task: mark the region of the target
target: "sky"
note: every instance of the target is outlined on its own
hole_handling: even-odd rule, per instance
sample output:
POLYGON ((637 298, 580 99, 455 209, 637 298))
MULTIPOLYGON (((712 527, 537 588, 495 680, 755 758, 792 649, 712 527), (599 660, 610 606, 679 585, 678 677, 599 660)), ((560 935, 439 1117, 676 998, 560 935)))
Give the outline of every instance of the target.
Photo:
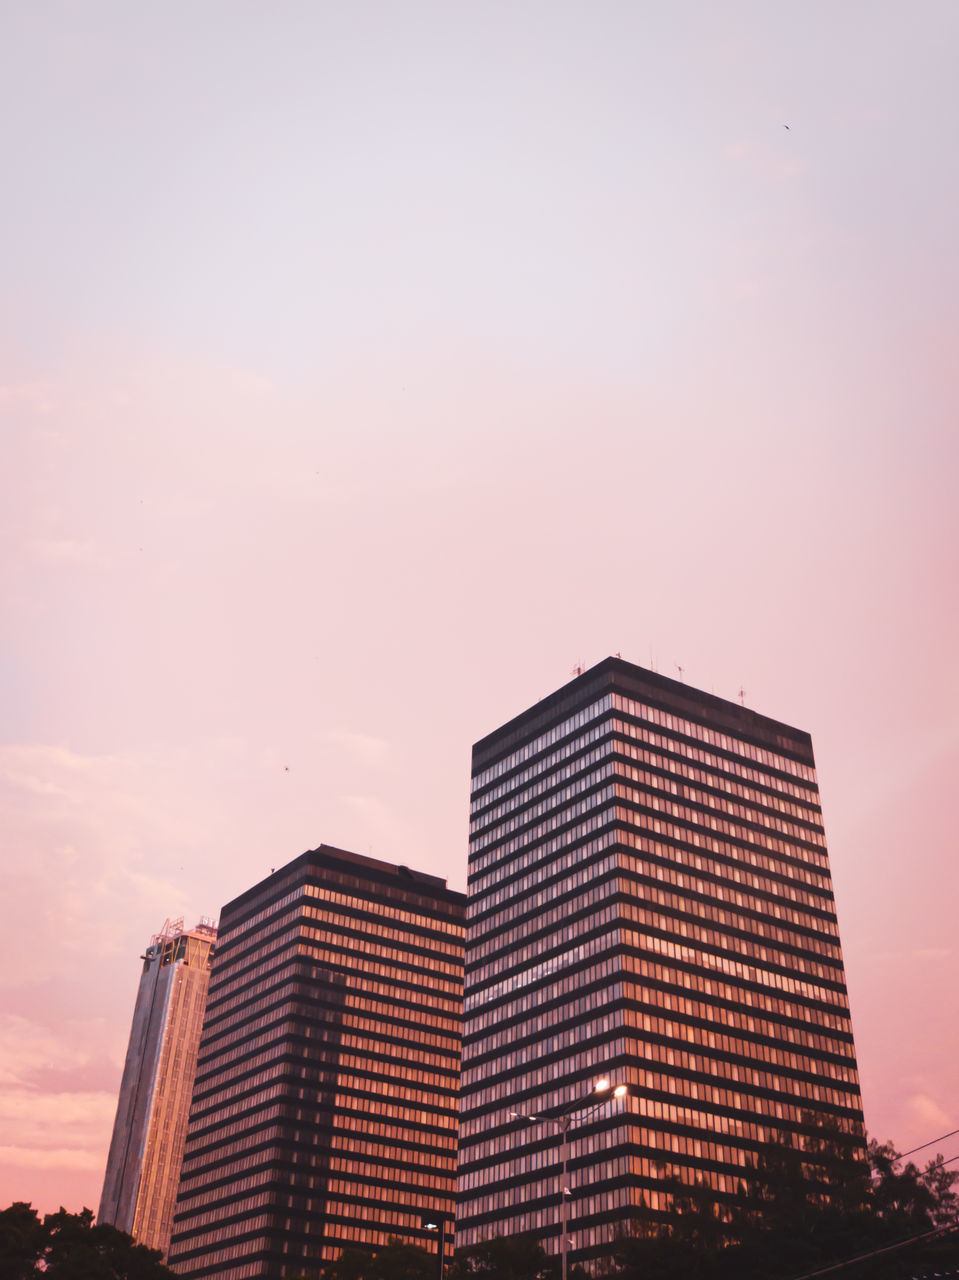
MULTIPOLYGON (((0 1201, 97 1208, 143 947, 169 916, 194 922, 321 841, 440 875, 464 888, 470 744, 610 652, 631 659, 809 731, 815 746, 869 1132, 906 1150, 959 1127, 955 784, 959 761, 959 502, 959 346, 957 6, 950 0, 669 1, 213 0, 132 5, 126 0, 10 0, 0 19, 0 238, 0 833, 6 925, 0 937, 0 1201)), ((959 1154, 959 1136, 928 1151, 959 1154)))

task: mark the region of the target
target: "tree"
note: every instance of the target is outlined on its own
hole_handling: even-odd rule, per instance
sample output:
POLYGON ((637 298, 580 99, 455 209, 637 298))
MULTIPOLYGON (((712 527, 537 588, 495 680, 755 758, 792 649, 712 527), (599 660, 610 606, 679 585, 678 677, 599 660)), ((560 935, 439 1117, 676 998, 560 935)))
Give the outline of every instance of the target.
POLYGON ((345 1250, 336 1261, 324 1268, 323 1274, 324 1280, 434 1280, 436 1273, 436 1257, 419 1246, 394 1238, 386 1245, 375 1251, 367 1251, 356 1249, 345 1250))
POLYGON ((0 1213, 0 1280, 32 1280, 36 1277, 46 1280, 175 1280, 171 1271, 163 1265, 161 1252, 135 1243, 128 1234, 108 1224, 94 1224, 92 1211, 86 1208, 76 1215, 62 1209, 41 1219, 29 1203, 17 1202, 0 1213))
POLYGON ((45 1237, 42 1223, 29 1203, 16 1202, 0 1213, 0 1280, 23 1280, 36 1274, 36 1263, 42 1251, 45 1237))
POLYGON ((618 1243, 615 1260, 620 1280, 770 1280, 790 1280, 846 1260, 862 1259, 836 1273, 835 1280, 900 1280, 921 1270, 959 1264, 959 1233, 894 1246, 940 1228, 956 1227, 958 1172, 948 1171, 938 1157, 923 1170, 902 1161, 892 1146, 870 1143, 867 1153, 858 1141, 827 1125, 801 1146, 789 1141, 769 1145, 745 1173, 738 1194, 723 1206, 716 1202, 708 1186, 672 1184, 674 1217, 668 1222, 657 1222, 649 1212, 640 1212, 633 1233, 618 1243))
MULTIPOLYGON (((531 1235, 519 1235, 508 1237, 495 1237, 481 1243, 456 1250, 447 1280, 556 1280, 560 1273, 560 1261, 557 1256, 547 1254, 538 1239, 531 1235)), ((571 1274, 574 1278, 583 1274, 577 1267, 571 1274)))

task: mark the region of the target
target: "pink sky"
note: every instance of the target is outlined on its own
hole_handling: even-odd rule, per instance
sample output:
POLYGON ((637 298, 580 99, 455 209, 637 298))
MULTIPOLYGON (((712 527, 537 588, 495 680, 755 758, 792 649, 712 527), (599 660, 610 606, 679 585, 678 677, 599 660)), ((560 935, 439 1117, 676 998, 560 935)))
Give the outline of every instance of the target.
POLYGON ((168 916, 211 914, 274 867, 323 841, 464 881, 470 743, 611 651, 689 681, 810 731, 816 749, 870 1132, 907 1148, 959 1126, 955 783, 959 761, 957 510, 959 131, 953 58, 959 19, 953 3, 767 3, 390 5, 49 3, 11 10, 0 59, 5 178, 0 335, 0 832, 7 904, 0 965, 0 1200, 31 1199, 41 1210, 97 1204, 143 946, 168 916))

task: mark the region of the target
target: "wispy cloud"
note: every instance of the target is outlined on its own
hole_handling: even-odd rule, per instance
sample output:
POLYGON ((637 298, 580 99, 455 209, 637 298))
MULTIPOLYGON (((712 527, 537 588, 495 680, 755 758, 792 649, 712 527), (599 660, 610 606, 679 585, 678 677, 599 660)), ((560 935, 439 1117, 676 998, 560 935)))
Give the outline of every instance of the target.
POLYGON ((22 382, 16 383, 0 384, 0 410, 6 409, 24 411, 37 415, 45 415, 54 409, 54 397, 51 389, 40 382, 22 382))
POLYGON ((93 1171, 103 1168, 103 1153, 99 1150, 86 1150, 79 1148, 43 1148, 24 1146, 7 1145, 0 1147, 0 1163, 25 1168, 56 1170, 73 1169, 78 1170, 93 1171))
POLYGON ((907 1106, 913 1117, 922 1125, 927 1127, 930 1131, 938 1129, 944 1132, 954 1127, 955 1116, 951 1116, 932 1098, 925 1094, 920 1093, 912 1096, 908 1099, 907 1106))

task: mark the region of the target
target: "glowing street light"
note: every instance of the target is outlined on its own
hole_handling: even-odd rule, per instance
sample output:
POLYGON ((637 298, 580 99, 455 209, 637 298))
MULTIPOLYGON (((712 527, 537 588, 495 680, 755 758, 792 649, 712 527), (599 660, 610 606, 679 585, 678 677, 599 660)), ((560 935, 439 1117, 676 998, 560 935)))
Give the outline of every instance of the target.
POLYGON ((421 1228, 437 1233, 437 1280, 443 1280, 446 1231, 448 1216, 444 1213, 436 1211, 421 1215, 421 1228))
POLYGON ((583 1097, 574 1099, 570 1103, 535 1114, 508 1112, 510 1117, 527 1120, 530 1124, 545 1123, 554 1125, 561 1133, 561 1168, 559 1188, 560 1202, 561 1259, 561 1280, 568 1280, 568 1216, 571 1193, 567 1176, 569 1156, 569 1132, 575 1113, 595 1110, 616 1098, 620 1098, 629 1092, 629 1085, 623 1084, 613 1085, 608 1078, 602 1077, 594 1082, 592 1090, 583 1097))

